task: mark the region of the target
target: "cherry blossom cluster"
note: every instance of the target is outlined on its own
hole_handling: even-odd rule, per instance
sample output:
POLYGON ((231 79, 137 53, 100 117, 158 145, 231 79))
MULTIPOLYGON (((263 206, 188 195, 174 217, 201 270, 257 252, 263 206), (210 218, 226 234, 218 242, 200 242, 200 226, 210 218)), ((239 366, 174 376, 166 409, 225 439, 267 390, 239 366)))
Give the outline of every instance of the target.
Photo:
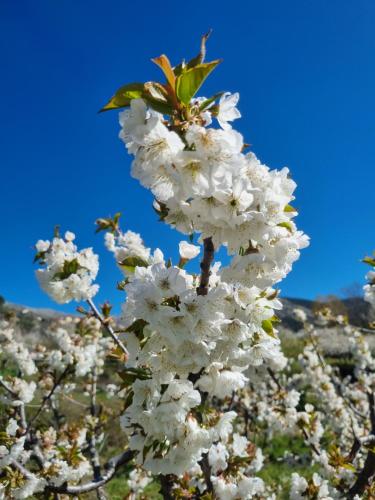
POLYGON ((51 241, 39 240, 36 244, 37 253, 36 258, 44 267, 36 271, 36 275, 41 287, 54 301, 61 304, 69 302, 73 300, 80 301, 88 299, 94 296, 97 292, 99 288, 97 284, 92 284, 96 277, 99 269, 98 256, 89 248, 79 251, 74 243, 75 235, 68 230, 63 238, 57 236, 51 241))
MULTIPOLYGON (((343 336, 347 337, 348 348, 353 369, 352 374, 343 377, 337 369, 329 364, 319 346, 320 330, 305 322, 306 345, 299 357, 302 372, 293 374, 288 381, 289 386, 299 389, 312 403, 307 404, 310 415, 308 419, 299 420, 298 425, 302 431, 306 442, 311 447, 312 463, 319 467, 319 476, 316 472, 311 479, 307 479, 294 472, 292 476, 290 497, 294 499, 313 498, 371 498, 373 491, 370 475, 364 482, 360 476, 368 474, 365 464, 368 460, 368 449, 374 441, 375 422, 372 416, 374 401, 373 395, 375 387, 374 369, 375 363, 367 342, 358 329, 348 324, 343 326, 342 319, 338 316, 335 328, 341 328, 343 336)), ((334 318, 331 312, 330 321, 334 318)), ((326 326, 323 331, 327 334, 326 326)))
POLYGON ((271 170, 260 162, 253 153, 244 154, 244 142, 241 134, 231 128, 220 114, 220 109, 224 107, 227 120, 240 116, 235 105, 239 98, 226 93, 219 101, 219 122, 225 129, 207 127, 211 122, 209 110, 201 117, 201 125, 194 123, 187 125, 179 134, 170 127, 161 114, 149 109, 142 99, 131 100, 130 108, 120 113, 121 137, 130 153, 134 155, 131 174, 140 181, 142 185, 151 190, 156 199, 154 205, 163 220, 185 234, 200 233, 202 242, 207 237, 212 238, 215 248, 225 245, 230 253, 235 256, 225 274, 226 281, 244 281, 249 286, 268 287, 278 282, 289 273, 292 263, 299 258, 299 250, 308 245, 308 238, 302 232, 297 231, 293 219, 298 212, 290 205, 296 185, 289 175, 288 169, 271 170))
POLYGON ((1 417, 2 429, 0 445, 0 498, 28 499, 34 495, 55 488, 63 488, 64 483, 77 484, 84 478, 92 474, 93 463, 87 453, 93 434, 101 435, 98 426, 100 422, 96 415, 85 414, 74 423, 68 423, 64 417, 64 409, 78 392, 89 394, 99 375, 103 373, 104 361, 113 348, 113 341, 103 336, 101 324, 96 318, 90 316, 80 319, 67 316, 52 324, 46 335, 46 343, 27 346, 17 334, 14 320, 0 322, 0 359, 8 374, 0 377, 0 401, 5 409, 1 417))
MULTIPOLYGON (((283 353, 276 326, 282 305, 274 286, 288 275, 302 248, 308 246, 308 237, 295 227, 294 184, 288 169, 273 170, 260 162, 231 123, 242 116, 237 108, 239 94, 221 93, 207 99, 196 95, 204 80, 220 61, 204 62, 207 34, 202 37, 200 55, 173 68, 165 54, 153 60, 163 71, 167 82, 132 83, 121 87, 102 110, 125 108, 120 114, 120 136, 132 158, 131 174, 154 195, 153 207, 161 220, 185 236, 179 245, 179 261, 174 263, 159 250, 148 249, 138 233, 120 230, 119 217, 97 219, 98 231, 105 230, 105 244, 123 275, 117 286, 125 294, 119 318, 112 318, 110 303, 97 307, 92 300, 99 288, 95 281, 99 267, 98 257, 91 248, 77 249, 74 233, 56 234, 52 241, 39 240, 36 245, 37 278, 44 291, 57 303, 86 302, 77 308, 81 317, 63 317, 48 326, 42 343, 24 342, 16 328, 17 318, 0 322, 0 403, 5 409, 0 418, 0 498, 79 497, 95 490, 99 499, 105 498, 104 487, 124 467, 131 498, 142 494, 151 482, 157 482, 164 499, 275 500, 286 496, 292 500, 371 499, 375 494, 371 481, 375 473, 375 360, 362 332, 348 324, 347 317, 334 315, 328 308, 321 309, 313 326, 308 323, 305 310, 294 309, 304 344, 298 356, 288 359, 283 353), (293 465, 302 466, 305 459, 287 451, 282 459, 290 464, 291 474, 287 485, 265 479, 264 468, 269 462, 266 447, 279 436, 303 441, 310 473, 293 470, 293 465), (323 330, 332 327, 339 329, 346 338, 352 371, 344 375, 326 359, 319 344, 323 330), (114 426, 119 453, 104 462, 100 455, 114 426), (223 246, 227 253, 227 265, 215 261, 215 253, 223 246), (79 407, 80 417, 71 417, 67 407, 79 407), (200 271, 194 273, 194 261, 200 254, 200 271)), ((375 304, 375 271, 369 271, 365 299, 375 304)), ((375 269, 373 258, 364 259, 375 269)))
POLYGON ((364 296, 365 300, 369 302, 374 308, 375 306, 375 260, 372 258, 368 258, 364 260, 367 262, 371 265, 372 269, 366 274, 366 278, 368 282, 364 287, 364 296))

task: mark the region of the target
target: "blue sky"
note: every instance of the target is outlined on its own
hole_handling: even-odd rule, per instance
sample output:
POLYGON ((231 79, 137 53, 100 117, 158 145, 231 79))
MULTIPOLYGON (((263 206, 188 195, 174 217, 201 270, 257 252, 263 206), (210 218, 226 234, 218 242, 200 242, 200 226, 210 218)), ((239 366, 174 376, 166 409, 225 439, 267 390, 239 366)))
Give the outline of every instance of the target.
POLYGON ((176 256, 178 233, 157 222, 151 206, 152 197, 129 176, 130 160, 117 136, 119 129, 115 112, 98 115, 97 111, 120 85, 132 81, 147 81, 161 76, 149 59, 166 52, 174 63, 196 54, 201 34, 213 27, 214 32, 208 44, 208 59, 222 57, 224 61, 202 89, 205 95, 224 90, 241 92, 240 108, 243 116, 236 124, 261 160, 274 168, 289 167, 298 185, 296 207, 300 210, 297 225, 311 236, 311 244, 281 287, 284 296, 313 298, 319 294, 336 293, 354 281, 363 282, 365 266, 358 261, 375 247, 374 215, 375 97, 375 2, 368 0, 347 1, 321 0, 219 2, 215 1, 163 2, 94 1, 2 0, 0 4, 1 92, 2 130, 0 137, 0 204, 1 208, 0 293, 11 301, 37 307, 52 307, 52 303, 39 289, 33 274, 33 245, 38 238, 49 238, 55 224, 76 232, 80 247, 93 246, 101 257, 99 300, 120 301, 122 295, 113 288, 120 276, 99 235, 94 235, 94 219, 119 211, 123 212, 123 226, 142 233, 148 247, 160 246, 167 255, 176 256))

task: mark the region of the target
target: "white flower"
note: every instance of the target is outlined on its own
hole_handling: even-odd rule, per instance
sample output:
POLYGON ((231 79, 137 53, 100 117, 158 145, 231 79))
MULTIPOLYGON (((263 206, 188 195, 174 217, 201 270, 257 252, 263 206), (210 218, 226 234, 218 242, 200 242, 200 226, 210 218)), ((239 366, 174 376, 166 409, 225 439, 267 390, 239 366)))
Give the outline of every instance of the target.
POLYGON ((233 453, 237 456, 246 456, 247 454, 247 447, 249 443, 246 437, 241 435, 237 433, 233 433, 233 441, 232 445, 233 453))
POLYGON ((98 256, 89 248, 78 251, 72 240, 74 239, 73 233, 67 232, 67 240, 56 237, 52 242, 47 252, 44 257, 45 263, 45 267, 36 271, 36 275, 41 287, 50 297, 58 303, 67 303, 73 300, 79 301, 86 300, 93 297, 99 289, 98 285, 92 284, 97 275, 99 267, 98 256))
POLYGON ((6 432, 11 436, 15 436, 16 433, 18 428, 18 425, 16 420, 11 418, 8 422, 6 429, 6 432))
POLYGON ((306 497, 303 495, 306 490, 308 486, 308 484, 305 478, 294 472, 291 476, 290 500, 302 500, 306 497))
POLYGON ((231 500, 236 498, 237 494, 237 486, 234 482, 225 479, 219 476, 219 477, 212 476, 211 478, 217 498, 220 500, 231 500))
POLYGON ((50 241, 46 240, 38 240, 35 246, 36 250, 39 252, 47 252, 50 246, 50 241))
POLYGON ((256 495, 259 495, 263 493, 265 489, 264 483, 262 479, 257 477, 243 477, 238 484, 238 497, 242 499, 246 499, 251 498, 256 495))
POLYGON ((236 107, 239 100, 239 93, 232 94, 228 92, 222 95, 219 102, 219 111, 217 117, 217 119, 221 127, 225 130, 229 129, 232 127, 227 123, 241 117, 241 113, 239 111, 236 107))
POLYGON ((248 378, 238 371, 226 370, 220 371, 218 364, 213 364, 209 373, 201 376, 197 383, 200 389, 204 392, 208 392, 211 396, 215 396, 219 398, 224 398, 231 395, 233 392, 243 388, 248 378))
POLYGON ((211 468, 211 472, 216 475, 221 471, 223 471, 228 467, 227 460, 229 456, 229 453, 225 445, 219 442, 218 444, 212 445, 209 451, 208 455, 209 463, 211 468))
POLYGON ((188 260, 190 260, 196 257, 200 252, 200 247, 189 243, 185 241, 181 241, 179 244, 179 252, 181 259, 188 260))
POLYGON ((75 239, 75 234, 73 232, 67 231, 66 230, 64 237, 67 242, 72 241, 76 240, 75 239))
POLYGON ((297 320, 302 322, 302 323, 306 322, 307 318, 306 312, 302 309, 298 308, 294 308, 296 309, 293 309, 293 313, 295 317, 297 320))

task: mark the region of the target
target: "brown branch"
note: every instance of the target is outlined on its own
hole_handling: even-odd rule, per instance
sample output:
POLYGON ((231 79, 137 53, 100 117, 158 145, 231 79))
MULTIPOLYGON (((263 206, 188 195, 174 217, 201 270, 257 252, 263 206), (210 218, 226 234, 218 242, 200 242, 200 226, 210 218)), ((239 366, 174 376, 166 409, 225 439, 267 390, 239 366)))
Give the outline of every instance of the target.
POLYGON ((197 289, 197 295, 207 295, 208 291, 210 274, 211 274, 210 269, 211 264, 214 258, 214 253, 215 249, 211 237, 209 237, 204 239, 204 253, 203 258, 200 265, 201 270, 200 283, 197 289))
MULTIPOLYGON (((96 433, 97 431, 97 425, 95 425, 88 434, 87 438, 89 449, 90 459, 93 471, 93 478, 96 482, 101 480, 102 478, 100 459, 99 453, 97 447, 96 433)), ((92 371, 90 393, 90 412, 94 422, 97 412, 96 402, 97 388, 97 370, 95 365, 92 371)), ((106 500, 106 496, 104 490, 99 486, 96 492, 98 500, 106 500)))
POLYGON ((104 473, 99 481, 93 481, 78 485, 69 485, 66 483, 57 487, 52 485, 48 485, 47 489, 54 493, 64 493, 70 495, 78 495, 92 491, 104 486, 107 482, 111 480, 119 468, 129 462, 134 458, 135 452, 132 450, 128 450, 110 459, 104 466, 105 473, 104 473))
POLYGON ((26 434, 29 432, 33 424, 37 419, 40 415, 45 406, 49 400, 50 400, 58 386, 59 386, 65 377, 68 373, 71 367, 72 366, 68 365, 55 382, 51 390, 48 394, 48 395, 44 397, 41 404, 39 408, 32 418, 30 420, 27 426, 25 433, 26 434))
POLYGON ((162 495, 164 500, 172 500, 175 498, 172 493, 174 484, 174 477, 171 473, 167 475, 160 475, 159 478, 161 486, 161 490, 160 491, 162 495))
POLYGON ((308 445, 312 447, 311 448, 317 456, 320 456, 320 452, 316 446, 313 443, 309 442, 310 437, 307 432, 305 428, 302 428, 302 432, 306 440, 308 445))
POLYGON ((97 308, 93 301, 90 299, 88 299, 87 302, 91 309, 95 317, 98 319, 117 345, 125 355, 127 360, 128 356, 129 358, 129 353, 127 349, 115 332, 113 329, 104 318, 97 308))
POLYGON ((208 453, 205 453, 202 457, 201 461, 199 463, 203 473, 207 487, 207 491, 211 493, 214 491, 213 485, 211 479, 211 470, 208 457, 208 453))
MULTIPOLYGON (((357 495, 361 497, 367 487, 371 485, 375 474, 375 452, 369 449, 365 462, 364 466, 360 473, 358 474, 357 479, 353 486, 349 490, 347 498, 352 499, 357 495)), ((375 435, 375 402, 374 393, 371 392, 367 394, 369 404, 369 408, 371 428, 371 433, 375 435)))
POLYGON ((273 380, 277 387, 280 392, 282 389, 282 387, 273 370, 269 367, 267 367, 267 370, 272 380, 273 380))
MULTIPOLYGON (((200 264, 201 272, 199 285, 196 290, 198 295, 204 296, 208 294, 209 286, 209 280, 211 273, 210 267, 214 259, 214 255, 215 249, 213 244, 212 237, 204 238, 204 251, 203 258, 200 264)), ((208 458, 208 454, 205 453, 199 463, 203 473, 205 480, 208 492, 213 493, 213 485, 211 479, 211 471, 208 458)), ((202 401, 206 401, 208 394, 200 391, 201 395, 202 401)), ((200 372, 198 378, 201 374, 200 372)))
MULTIPOLYGON (((204 239, 204 254, 200 265, 201 271, 199 286, 196 289, 197 295, 200 295, 204 296, 208 294, 210 273, 211 274, 210 268, 214 257, 214 247, 211 236, 204 239)), ((173 500, 173 494, 172 494, 175 477, 171 474, 166 475, 160 475, 159 478, 161 486, 161 490, 164 500, 173 500)), ((201 459, 200 464, 205 478, 208 491, 213 492, 213 486, 210 477, 210 468, 207 453, 201 459)), ((188 378, 194 385, 204 371, 202 369, 199 373, 195 374, 190 373, 188 378)), ((200 391, 202 402, 206 399, 208 393, 203 393, 200 391)))
POLYGON ((345 462, 348 463, 352 463, 361 447, 361 442, 356 435, 355 437, 354 435, 354 441, 351 449, 349 453, 345 458, 345 462))

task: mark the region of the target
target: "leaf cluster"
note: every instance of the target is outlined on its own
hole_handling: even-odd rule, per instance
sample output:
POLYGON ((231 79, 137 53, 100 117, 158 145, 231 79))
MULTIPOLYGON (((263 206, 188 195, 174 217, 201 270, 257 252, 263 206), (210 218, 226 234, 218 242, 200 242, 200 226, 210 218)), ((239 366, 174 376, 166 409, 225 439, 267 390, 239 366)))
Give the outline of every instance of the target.
POLYGON ((150 108, 158 112, 171 117, 174 124, 178 126, 181 122, 192 120, 208 107, 215 114, 214 102, 223 93, 218 93, 201 103, 194 103, 192 100, 210 73, 217 67, 222 60, 218 59, 205 63, 206 47, 206 42, 210 34, 210 32, 202 36, 200 50, 196 56, 187 62, 183 61, 173 68, 170 59, 164 54, 151 60, 160 68, 164 75, 166 81, 162 82, 149 81, 145 82, 134 82, 122 85, 99 112, 128 107, 133 99, 143 99, 150 108))

